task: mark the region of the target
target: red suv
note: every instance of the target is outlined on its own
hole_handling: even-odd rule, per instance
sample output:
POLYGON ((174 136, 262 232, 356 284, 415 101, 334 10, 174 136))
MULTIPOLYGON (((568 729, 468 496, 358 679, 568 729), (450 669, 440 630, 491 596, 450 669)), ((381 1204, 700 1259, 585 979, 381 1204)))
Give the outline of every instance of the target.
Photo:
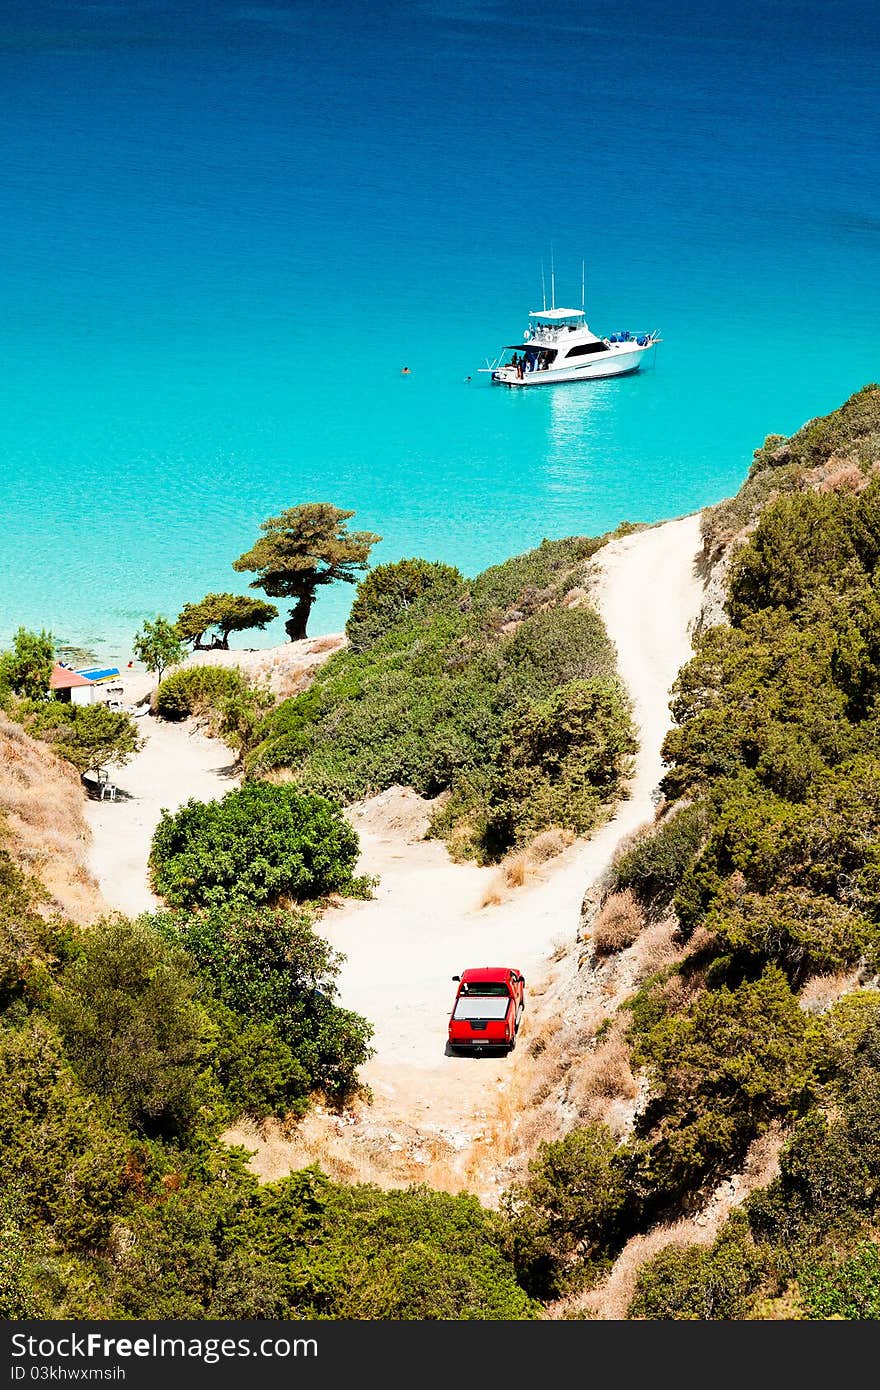
POLYGON ((487 967, 467 970, 452 978, 459 983, 448 1031, 449 1049, 476 1051, 489 1047, 503 1047, 513 1050, 524 1009, 524 978, 520 971, 509 967, 487 967))

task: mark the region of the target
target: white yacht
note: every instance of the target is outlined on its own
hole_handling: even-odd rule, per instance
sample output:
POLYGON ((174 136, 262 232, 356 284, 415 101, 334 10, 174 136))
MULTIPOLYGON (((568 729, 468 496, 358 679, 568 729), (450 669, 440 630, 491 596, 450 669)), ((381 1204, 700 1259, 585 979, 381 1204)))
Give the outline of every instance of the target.
POLYGON ((584 309, 554 308, 529 312, 529 323, 519 343, 507 346, 496 361, 483 370, 489 371, 493 382, 510 386, 531 386, 583 380, 593 380, 632 373, 638 370, 646 356, 661 340, 657 332, 643 333, 621 332, 602 338, 593 333, 586 323, 584 309), (512 352, 513 357, 502 363, 503 352, 512 352))

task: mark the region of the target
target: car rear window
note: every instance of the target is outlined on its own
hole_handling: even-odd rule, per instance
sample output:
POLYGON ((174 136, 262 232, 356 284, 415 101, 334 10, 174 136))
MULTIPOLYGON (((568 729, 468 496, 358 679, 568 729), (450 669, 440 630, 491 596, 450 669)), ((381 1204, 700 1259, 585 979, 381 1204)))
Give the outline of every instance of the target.
POLYGON ((481 1019, 494 1020, 501 1020, 505 1017, 510 1000, 509 996, 500 997, 496 996, 458 996, 452 1018, 459 1020, 481 1019))

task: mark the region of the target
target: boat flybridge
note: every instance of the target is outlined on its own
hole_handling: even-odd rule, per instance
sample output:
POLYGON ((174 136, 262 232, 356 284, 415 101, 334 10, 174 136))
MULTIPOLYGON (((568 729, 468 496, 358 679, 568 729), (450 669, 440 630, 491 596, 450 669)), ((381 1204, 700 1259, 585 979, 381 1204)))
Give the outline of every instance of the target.
POLYGON ((639 370, 643 359, 661 340, 657 332, 644 333, 620 332, 600 339, 586 324, 584 309, 552 308, 529 312, 529 323, 519 343, 507 346, 496 361, 482 370, 489 371, 493 382, 511 386, 530 386, 582 380, 592 380, 628 374, 639 370), (501 360, 504 352, 512 352, 513 356, 506 363, 501 360))

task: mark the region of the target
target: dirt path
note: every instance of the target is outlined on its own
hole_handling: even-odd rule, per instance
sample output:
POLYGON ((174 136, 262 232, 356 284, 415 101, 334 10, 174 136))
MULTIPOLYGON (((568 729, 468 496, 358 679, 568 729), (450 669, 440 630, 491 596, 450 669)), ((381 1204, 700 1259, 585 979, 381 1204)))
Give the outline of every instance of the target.
MULTIPOLYGON (((447 1136, 457 1149, 468 1147, 509 1085, 517 1058, 446 1056, 446 1027, 453 989, 450 976, 471 965, 508 964, 522 968, 528 982, 545 973, 551 954, 574 948, 583 893, 607 865, 622 839, 654 815, 653 795, 662 772, 660 746, 669 722, 669 688, 690 651, 689 632, 700 607, 702 587, 695 568, 700 547, 699 514, 613 541, 596 556, 596 601, 618 653, 620 673, 630 692, 641 735, 630 797, 589 842, 578 842, 548 866, 543 877, 494 907, 480 906, 496 871, 452 864, 442 844, 402 835, 400 827, 365 808, 361 813, 361 871, 381 876, 375 901, 347 903, 324 918, 322 930, 347 959, 340 978, 341 1001, 374 1022, 376 1054, 363 1073, 376 1098, 369 1115, 372 1128, 404 1126, 447 1136)), ((305 1160, 300 1143, 242 1133, 237 1136, 258 1149, 257 1166, 267 1177, 305 1160)))
MULTIPOLYGON (((118 789, 117 800, 88 801, 85 814, 92 835, 88 866, 98 880, 104 900, 113 908, 131 914, 153 909, 157 903, 148 886, 147 863, 152 837, 163 808, 175 810, 189 798, 205 801, 220 798, 238 782, 231 752, 221 741, 208 738, 189 722, 167 723, 148 714, 136 720, 145 745, 129 765, 112 773, 118 789)), ((185 666, 204 664, 235 666, 281 695, 297 691, 311 672, 344 644, 343 635, 337 634, 265 649, 197 652, 188 656, 185 666)), ((155 681, 144 672, 130 672, 122 677, 124 704, 135 705, 147 699, 155 681)))
POLYGON ((104 899, 113 908, 129 914, 152 910, 157 901, 148 887, 147 863, 152 837, 163 808, 175 810, 191 797, 204 801, 219 798, 236 783, 230 750, 222 743, 191 729, 188 724, 170 724, 148 715, 138 720, 138 729, 146 744, 129 765, 113 773, 118 790, 116 800, 88 800, 85 813, 92 835, 88 866, 97 879, 104 899))

